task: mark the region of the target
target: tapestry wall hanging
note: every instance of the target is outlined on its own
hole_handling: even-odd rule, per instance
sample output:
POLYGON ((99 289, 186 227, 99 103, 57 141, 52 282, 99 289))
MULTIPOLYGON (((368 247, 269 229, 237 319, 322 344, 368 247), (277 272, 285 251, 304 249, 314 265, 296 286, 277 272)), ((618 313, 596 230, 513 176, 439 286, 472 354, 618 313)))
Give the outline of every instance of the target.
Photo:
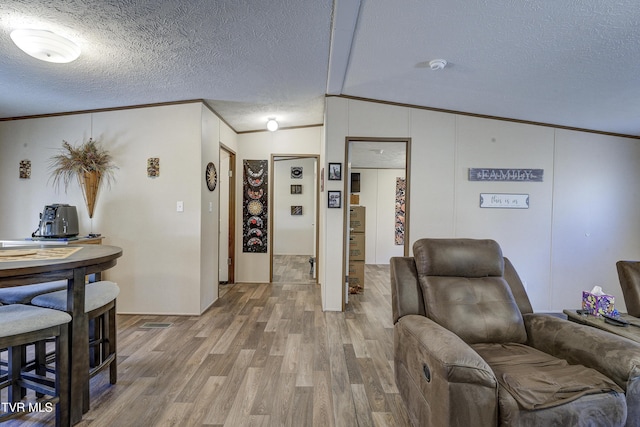
POLYGON ((243 188, 244 192, 243 207, 243 252, 248 253, 267 253, 267 247, 268 205, 268 160, 243 160, 243 188))
POLYGON ((404 178, 396 177, 396 189, 395 212, 395 245, 404 245, 405 216, 405 210, 406 182, 404 178))

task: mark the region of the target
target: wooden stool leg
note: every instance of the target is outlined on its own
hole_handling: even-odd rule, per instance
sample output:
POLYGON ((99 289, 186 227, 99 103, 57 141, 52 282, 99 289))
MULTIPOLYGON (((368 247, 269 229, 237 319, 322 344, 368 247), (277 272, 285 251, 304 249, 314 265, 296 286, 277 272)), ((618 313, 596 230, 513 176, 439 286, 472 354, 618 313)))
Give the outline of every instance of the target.
POLYGON ((100 321, 100 317, 89 320, 89 329, 90 333, 89 340, 90 344, 89 351, 89 365, 91 369, 96 366, 101 362, 98 360, 99 356, 99 351, 97 347, 100 347, 99 341, 101 338, 100 332, 101 328, 100 321), (91 343, 98 343, 92 346, 91 343))
POLYGON ((114 301, 114 306, 109 310, 108 315, 108 330, 107 353, 106 357, 113 353, 114 360, 111 362, 109 367, 110 371, 110 384, 116 384, 117 380, 117 348, 116 313, 116 306, 114 301))
POLYGON ((68 328, 64 324, 60 329, 60 335, 57 337, 55 345, 56 349, 56 359, 55 364, 56 368, 55 381, 55 386, 58 394, 59 400, 57 404, 56 417, 56 426, 66 426, 70 425, 70 379, 69 374, 70 358, 69 351, 68 328))
POLYGON ((24 355, 24 345, 17 345, 8 348, 8 380, 12 383, 8 388, 8 401, 12 403, 19 401, 26 395, 26 390, 19 385, 19 380, 21 376, 20 371, 21 373, 22 362, 24 355))
MULTIPOLYGON (((46 341, 39 341, 34 344, 34 358, 35 374, 42 376, 46 376, 47 369, 46 364, 46 341)), ((38 392, 36 394, 37 397, 43 397, 45 394, 38 392)))

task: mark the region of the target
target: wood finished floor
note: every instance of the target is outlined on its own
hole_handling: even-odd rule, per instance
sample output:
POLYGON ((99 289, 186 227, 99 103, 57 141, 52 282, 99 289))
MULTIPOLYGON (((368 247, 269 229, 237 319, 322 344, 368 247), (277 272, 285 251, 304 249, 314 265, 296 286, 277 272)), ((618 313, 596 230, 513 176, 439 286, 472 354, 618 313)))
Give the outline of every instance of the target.
POLYGON ((288 283, 292 284, 303 283, 316 283, 311 272, 311 265, 309 262, 310 255, 273 255, 273 283, 279 283, 277 284, 288 283))
MULTIPOLYGON (((201 316, 151 316, 119 315, 118 384, 110 386, 106 371, 95 377, 91 383, 92 406, 79 426, 343 426, 409 426, 406 410, 395 386, 392 359, 393 343, 388 266, 366 266, 365 293, 351 296, 346 312, 322 312, 319 286, 306 284, 234 284, 225 286, 224 295, 201 316), (171 322, 172 326, 165 329, 146 329, 142 327, 145 322, 171 322)), ((8 426, 53 426, 52 416, 36 414, 8 422, 8 426)))

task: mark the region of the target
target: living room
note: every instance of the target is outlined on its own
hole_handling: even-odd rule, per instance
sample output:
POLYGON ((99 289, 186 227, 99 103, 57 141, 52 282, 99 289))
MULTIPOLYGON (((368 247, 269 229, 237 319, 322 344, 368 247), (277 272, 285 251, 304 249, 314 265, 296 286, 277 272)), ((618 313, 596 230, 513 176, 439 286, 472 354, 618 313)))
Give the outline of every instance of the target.
MULTIPOLYGON (((244 160, 270 160, 275 155, 315 155, 326 176, 319 193, 319 234, 317 263, 319 311, 313 313, 331 324, 333 339, 350 341, 349 334, 340 337, 346 325, 358 329, 351 320, 370 306, 345 295, 347 187, 345 181, 326 180, 329 163, 342 163, 344 177, 348 176, 347 137, 409 139, 407 239, 412 243, 422 237, 494 238, 516 267, 536 312, 557 312, 580 305, 582 291, 598 286, 615 297, 618 310, 625 309, 615 265, 620 259, 640 259, 639 234, 640 193, 632 185, 640 180, 638 132, 617 127, 606 110, 591 124, 579 113, 580 123, 538 119, 554 115, 537 103, 541 116, 515 119, 511 116, 399 101, 392 98, 364 98, 356 91, 334 93, 324 86, 320 98, 322 112, 316 120, 291 124, 271 133, 263 128, 270 113, 260 104, 251 129, 232 124, 235 118, 205 95, 137 104, 129 103, 74 110, 53 110, 31 116, 16 114, 3 116, 0 129, 0 238, 28 237, 35 228, 44 205, 63 202, 77 206, 82 233, 102 233, 105 244, 123 248, 123 256, 106 275, 121 287, 117 311, 126 319, 149 320, 144 316, 157 316, 158 320, 199 323, 191 316, 205 316, 222 303, 218 284, 219 256, 219 190, 209 191, 203 176, 208 162, 219 165, 221 147, 234 152, 237 166, 235 239, 242 241, 242 166, 244 160), (48 162, 65 140, 75 145, 93 137, 110 150, 118 167, 114 184, 101 190, 94 219, 89 220, 80 188, 74 185, 66 192, 51 185, 48 162), (543 170, 541 181, 480 181, 469 178, 471 168, 543 170), (524 209, 482 206, 481 198, 486 195, 514 195, 528 200, 524 209), (327 209, 327 191, 342 191, 341 209, 327 209), (146 170, 148 158, 159 158, 159 176, 150 178, 146 170), (19 163, 27 158, 32 163, 29 180, 18 176, 19 163), (176 211, 176 202, 183 202, 183 212, 176 211)), ((235 279, 245 294, 262 292, 269 281, 270 253, 247 253, 237 244, 235 255, 235 279)), ((360 347, 341 355, 340 367, 357 359, 367 351, 360 347)), ((382 347, 382 363, 392 359, 388 336, 382 347)), ((454 59, 441 73, 460 71, 464 66, 454 59)), ((373 328, 389 334, 390 313, 389 317, 373 328)), ((378 290, 383 311, 390 295, 378 290)), ((134 339, 138 332, 128 331, 122 338, 134 339)), ((364 13, 373 5, 362 3, 364 13)), ((122 328, 132 325, 125 319, 122 328)))

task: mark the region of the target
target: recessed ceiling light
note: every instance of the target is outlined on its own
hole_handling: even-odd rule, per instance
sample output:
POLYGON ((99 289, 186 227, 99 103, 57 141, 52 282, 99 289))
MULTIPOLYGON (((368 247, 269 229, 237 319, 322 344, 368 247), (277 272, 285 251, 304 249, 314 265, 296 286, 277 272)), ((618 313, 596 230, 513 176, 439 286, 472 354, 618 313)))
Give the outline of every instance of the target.
POLYGON ((33 57, 44 61, 58 63, 68 63, 78 58, 81 52, 79 47, 69 39, 47 30, 22 29, 18 29, 11 32, 10 36, 16 45, 26 53, 33 57))
POLYGON ((447 65, 447 61, 443 59, 434 59, 429 62, 429 66, 432 71, 436 71, 441 70, 447 65))

